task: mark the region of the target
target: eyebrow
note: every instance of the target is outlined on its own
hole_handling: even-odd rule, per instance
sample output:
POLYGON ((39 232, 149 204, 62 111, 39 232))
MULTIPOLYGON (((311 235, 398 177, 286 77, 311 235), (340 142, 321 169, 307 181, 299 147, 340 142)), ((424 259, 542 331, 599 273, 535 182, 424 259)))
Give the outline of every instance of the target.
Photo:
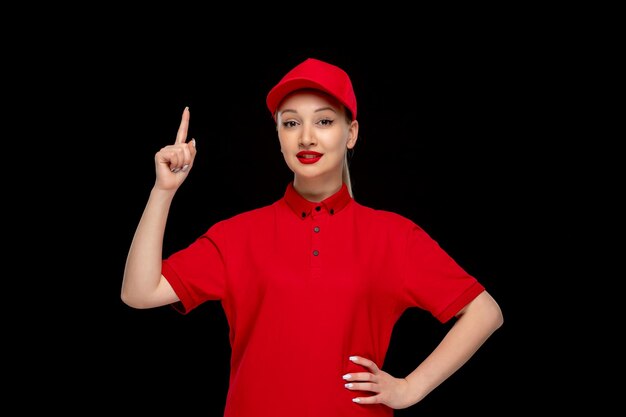
MULTIPOLYGON (((335 109, 329 106, 328 107, 324 107, 317 109, 314 111, 315 113, 324 111, 329 110, 335 112, 333 113, 337 113, 335 109)), ((293 113, 297 114, 298 113, 296 110, 292 109, 285 109, 280 112, 280 113, 284 114, 285 113, 293 113)))

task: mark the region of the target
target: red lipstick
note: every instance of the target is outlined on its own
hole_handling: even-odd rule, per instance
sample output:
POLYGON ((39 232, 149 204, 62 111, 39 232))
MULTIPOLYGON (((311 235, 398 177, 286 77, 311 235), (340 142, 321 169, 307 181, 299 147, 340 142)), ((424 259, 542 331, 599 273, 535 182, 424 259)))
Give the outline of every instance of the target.
POLYGON ((311 164, 315 163, 320 160, 323 155, 323 154, 317 152, 311 151, 301 151, 296 155, 299 161, 304 164, 311 164))

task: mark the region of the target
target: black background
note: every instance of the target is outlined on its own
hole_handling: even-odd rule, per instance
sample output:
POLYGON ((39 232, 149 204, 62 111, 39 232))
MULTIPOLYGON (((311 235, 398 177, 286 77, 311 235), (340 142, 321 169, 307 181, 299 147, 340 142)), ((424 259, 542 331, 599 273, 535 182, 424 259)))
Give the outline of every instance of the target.
MULTIPOLYGON (((207 303, 184 317, 168 307, 137 311, 121 303, 119 294, 127 251, 154 179, 154 153, 174 140, 184 106, 191 106, 190 137, 196 138, 198 151, 193 170, 174 200, 166 230, 164 255, 186 245, 216 221, 280 199, 291 176, 281 156, 272 119, 265 105, 265 95, 284 73, 308 57, 324 59, 345 69, 351 76, 357 97, 361 133, 351 162, 354 196, 363 205, 398 212, 419 224, 467 270, 478 278, 501 305, 506 322, 467 364, 420 403, 408 409, 395 411, 397 416, 428 416, 463 411, 496 415, 513 410, 533 409, 545 394, 549 376, 534 381, 531 400, 521 380, 536 363, 538 343, 532 336, 536 326, 528 307, 540 308, 532 292, 547 270, 538 266, 544 259, 538 214, 553 215, 544 203, 552 180, 542 175, 547 162, 546 140, 536 132, 545 119, 551 91, 543 89, 551 78, 547 51, 532 49, 522 35, 499 37, 478 34, 396 47, 392 44, 356 47, 267 44, 240 46, 186 45, 184 39, 175 42, 136 37, 129 43, 98 41, 65 76, 72 79, 70 88, 61 84, 50 87, 55 99, 66 93, 73 103, 64 112, 69 134, 60 151, 75 151, 81 156, 53 162, 69 171, 69 186, 55 189, 56 197, 43 203, 59 211, 63 220, 47 223, 47 230, 56 237, 73 239, 52 256, 67 279, 62 285, 47 283, 52 291, 65 291, 37 324, 58 334, 37 336, 52 347, 40 359, 51 388, 59 374, 71 379, 74 395, 86 400, 89 409, 194 412, 215 417, 222 414, 227 388, 229 365, 228 327, 219 303, 207 303), (58 206, 56 199, 73 202, 58 206)), ((449 328, 420 311, 408 311, 395 328, 384 369, 397 377, 409 374, 435 346, 449 328)), ((294 383, 307 383, 300 378, 312 365, 294 363, 294 383)), ((74 402, 58 397, 55 404, 64 409, 78 407, 74 402)))

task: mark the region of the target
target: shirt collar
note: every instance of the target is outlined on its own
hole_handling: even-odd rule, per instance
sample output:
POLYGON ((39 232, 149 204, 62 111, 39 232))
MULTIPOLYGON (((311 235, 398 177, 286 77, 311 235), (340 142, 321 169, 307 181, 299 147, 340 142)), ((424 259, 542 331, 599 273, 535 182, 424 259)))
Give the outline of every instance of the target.
POLYGON ((344 182, 339 191, 329 197, 318 203, 307 200, 298 193, 294 188, 293 183, 289 183, 285 192, 284 197, 285 202, 296 215, 303 219, 310 215, 313 210, 319 210, 324 209, 331 215, 337 214, 341 210, 352 200, 348 190, 347 186, 344 182), (315 208, 320 207, 320 209, 315 208))

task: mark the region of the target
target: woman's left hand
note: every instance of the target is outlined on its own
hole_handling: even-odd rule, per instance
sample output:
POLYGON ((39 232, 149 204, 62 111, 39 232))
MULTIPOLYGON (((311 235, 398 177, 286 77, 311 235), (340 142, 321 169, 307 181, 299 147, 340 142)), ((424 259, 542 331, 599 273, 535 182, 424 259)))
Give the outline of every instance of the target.
POLYGON ((412 404, 409 393, 409 385, 407 380, 403 378, 396 378, 382 370, 371 360, 358 356, 353 356, 349 358, 354 363, 368 368, 370 372, 354 372, 344 375, 345 387, 352 391, 368 391, 374 393, 374 395, 368 396, 358 396, 353 398, 353 401, 359 404, 384 404, 393 409, 401 409, 406 408, 412 404))

